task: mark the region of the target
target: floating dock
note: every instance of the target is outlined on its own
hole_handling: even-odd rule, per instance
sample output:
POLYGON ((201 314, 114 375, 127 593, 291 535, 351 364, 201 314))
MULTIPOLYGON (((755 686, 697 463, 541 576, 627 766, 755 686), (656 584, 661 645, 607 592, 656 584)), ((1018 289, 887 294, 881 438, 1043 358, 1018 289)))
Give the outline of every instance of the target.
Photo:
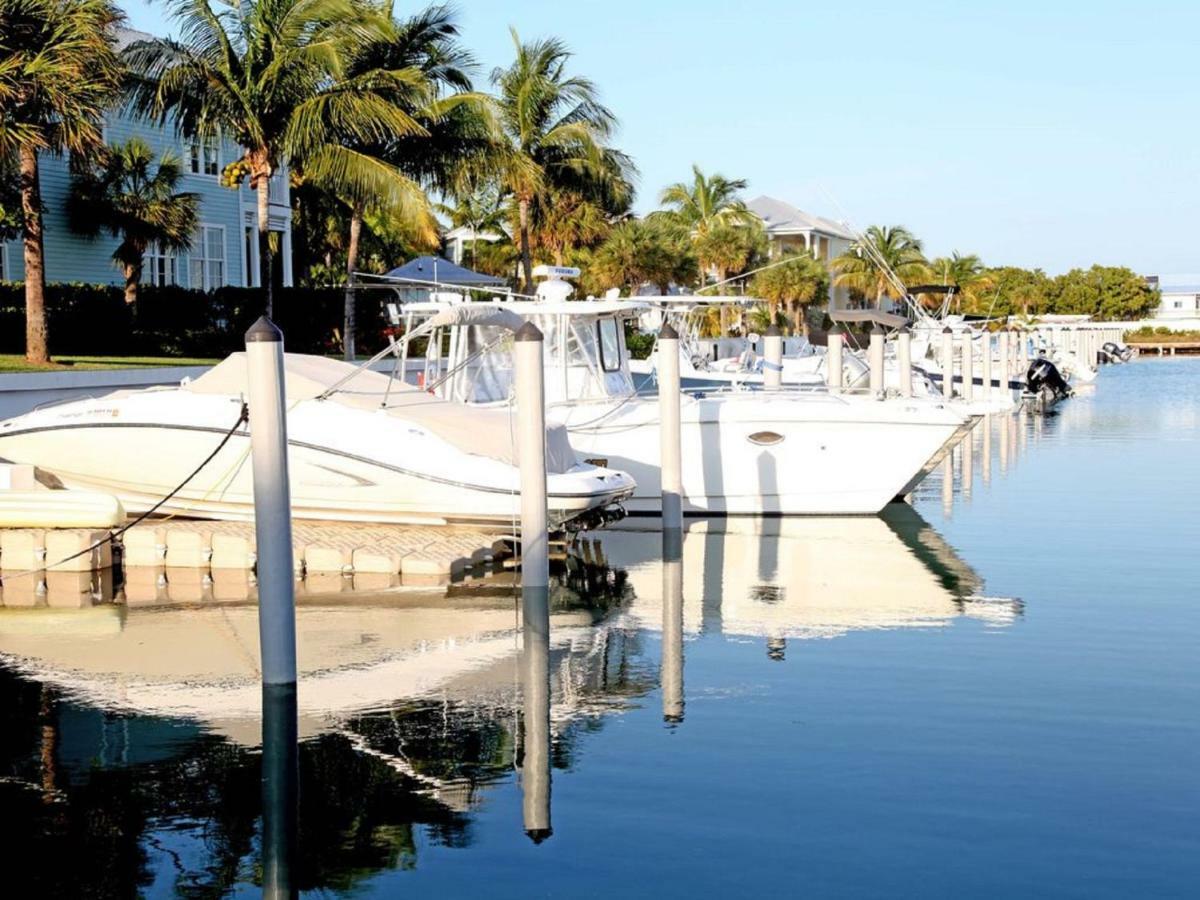
MULTIPOLYGON (((27 573, 44 570, 51 574, 95 572, 121 566, 130 582, 165 569, 175 574, 175 580, 187 580, 184 572, 207 573, 213 580, 229 572, 226 580, 235 583, 246 580, 238 573, 252 573, 256 562, 254 525, 250 523, 184 520, 139 523, 110 542, 111 529, 44 529, 24 528, 0 530, 0 584, 32 579, 27 573)), ((426 527, 297 522, 293 526, 294 571, 297 577, 350 576, 385 587, 392 583, 433 584, 449 582, 474 569, 500 564, 512 554, 513 541, 493 534, 426 527)))

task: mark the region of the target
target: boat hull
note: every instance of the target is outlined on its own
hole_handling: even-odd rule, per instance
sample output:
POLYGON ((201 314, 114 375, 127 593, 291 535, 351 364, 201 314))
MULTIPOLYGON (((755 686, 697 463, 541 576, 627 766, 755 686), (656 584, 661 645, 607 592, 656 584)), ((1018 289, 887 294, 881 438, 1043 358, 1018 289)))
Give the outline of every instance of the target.
MULTIPOLYGON (((187 478, 225 439, 240 408, 227 398, 185 399, 178 390, 66 404, 0 424, 0 459, 32 464, 57 486, 117 496, 128 513, 155 512, 198 518, 253 520, 254 503, 248 432, 242 425, 197 473, 187 478), (188 409, 171 408, 173 399, 188 409)), ((427 525, 457 524, 511 531, 519 526, 519 473, 514 467, 486 457, 460 453, 431 433, 388 415, 374 415, 309 401, 289 412, 289 471, 293 517, 300 519, 427 525)), ((627 475, 580 464, 567 472, 548 475, 550 518, 556 528, 586 513, 617 503, 633 490, 627 475)))
MULTIPOLYGON (((802 398, 785 391, 777 395, 758 392, 683 398, 682 411, 683 502, 685 515, 870 515, 878 513, 904 489, 925 475, 929 461, 961 432, 963 418, 942 407, 916 401, 870 401, 815 394, 802 398)), ((582 456, 630 473, 638 485, 625 506, 630 513, 658 514, 661 510, 660 433, 657 402, 645 397, 616 404, 607 414, 590 403, 551 410, 550 416, 567 425, 573 445, 582 456)))

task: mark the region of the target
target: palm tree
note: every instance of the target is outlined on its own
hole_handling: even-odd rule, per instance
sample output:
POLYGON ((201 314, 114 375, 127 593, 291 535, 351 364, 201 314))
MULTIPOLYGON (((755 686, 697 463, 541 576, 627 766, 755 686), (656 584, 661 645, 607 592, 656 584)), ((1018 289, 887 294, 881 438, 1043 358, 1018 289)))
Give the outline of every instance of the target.
POLYGON ((973 254, 963 255, 955 250, 950 257, 937 258, 930 263, 931 277, 935 282, 945 286, 955 286, 960 310, 962 309, 962 300, 966 300, 969 311, 978 312, 984 308, 988 296, 996 283, 978 256, 973 254))
POLYGON ((711 229, 724 225, 749 225, 757 219, 746 207, 739 195, 747 186, 745 179, 729 179, 720 174, 706 176, 698 165, 692 164, 693 178, 692 183, 678 182, 665 188, 660 195, 660 204, 668 208, 658 214, 668 216, 693 234, 704 235, 711 229))
POLYGON ((350 0, 261 0, 215 11, 210 0, 168 0, 182 39, 136 42, 125 53, 138 78, 132 89, 136 109, 165 123, 170 119, 185 134, 207 137, 220 135, 243 148, 243 162, 256 196, 261 279, 266 291, 266 313, 273 308, 272 249, 269 227, 269 179, 283 165, 304 167, 307 177, 357 185, 361 192, 395 183, 391 174, 356 150, 355 144, 383 143, 396 136, 420 131, 420 125, 392 100, 395 94, 420 91, 425 76, 408 68, 347 71, 356 49, 389 36, 390 24, 377 8, 350 0))
POLYGON ((439 205, 439 211, 447 217, 452 228, 466 227, 471 230, 471 268, 476 269, 478 239, 480 234, 503 235, 506 217, 498 186, 490 181, 468 181, 460 193, 456 194, 453 203, 439 205))
POLYGON ((861 239, 833 261, 834 284, 847 287, 875 300, 877 307, 882 308, 884 298, 899 299, 905 296, 903 285, 916 283, 928 277, 929 269, 922 250, 921 242, 902 226, 869 226, 861 239), (898 278, 901 284, 897 285, 893 278, 898 278))
POLYGON ((531 210, 536 200, 546 198, 553 189, 574 188, 582 192, 628 196, 632 191, 629 181, 635 171, 628 158, 604 144, 615 128, 615 116, 599 102, 594 83, 580 76, 567 76, 565 69, 571 54, 562 41, 552 38, 523 43, 514 28, 511 33, 517 57, 509 67, 494 69, 491 79, 497 91, 496 101, 501 137, 496 160, 501 185, 514 198, 517 209, 517 237, 526 291, 532 291, 531 210))
POLYGON ((752 294, 767 301, 769 308, 769 319, 774 322, 781 305, 798 317, 802 333, 807 337, 809 333, 807 310, 811 304, 828 296, 829 274, 823 263, 807 253, 788 254, 785 261, 763 270, 754 276, 750 288, 752 294))
POLYGON ((346 359, 354 358, 355 314, 353 275, 357 269, 362 227, 369 212, 394 224, 402 219, 419 242, 436 247, 438 226, 422 182, 443 190, 454 184, 469 152, 467 135, 462 131, 486 127, 473 119, 486 117, 484 97, 470 92, 473 57, 458 44, 458 30, 451 8, 434 5, 404 20, 394 20, 392 0, 379 0, 378 12, 384 25, 377 39, 354 46, 347 61, 345 77, 353 81, 371 80, 380 72, 404 73, 405 77, 379 89, 380 94, 411 120, 411 129, 386 141, 364 140, 350 133, 340 142, 321 149, 304 164, 350 208, 343 340, 346 359))
POLYGON ((548 193, 544 200, 535 203, 531 212, 531 232, 536 244, 550 253, 555 265, 565 265, 568 250, 594 246, 608 235, 612 227, 609 215, 601 205, 574 191, 568 190, 556 190, 548 193))
POLYGON ((123 72, 112 44, 113 30, 124 18, 110 0, 0 0, 0 161, 16 162, 21 203, 20 219, 24 245, 26 320, 26 359, 36 364, 49 362, 45 310, 45 272, 39 152, 84 155, 102 144, 100 118, 119 90, 123 72))
POLYGON ((189 249, 198 222, 199 198, 197 194, 176 191, 183 173, 180 159, 164 152, 154 170, 155 157, 149 146, 138 137, 107 152, 98 166, 90 165, 74 173, 67 208, 72 229, 92 238, 106 231, 122 240, 111 257, 121 269, 125 279, 125 301, 132 306, 136 303, 146 252, 152 245, 163 251, 177 252, 189 249))

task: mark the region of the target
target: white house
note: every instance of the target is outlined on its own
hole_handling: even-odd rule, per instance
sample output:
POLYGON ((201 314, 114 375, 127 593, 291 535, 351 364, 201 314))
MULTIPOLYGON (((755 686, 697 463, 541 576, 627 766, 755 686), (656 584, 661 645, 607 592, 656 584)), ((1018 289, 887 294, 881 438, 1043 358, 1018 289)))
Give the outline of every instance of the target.
MULTIPOLYGON (((810 214, 782 201, 766 196, 760 196, 747 203, 747 208, 762 220, 767 232, 771 257, 776 257, 788 250, 806 251, 827 264, 852 246, 856 238, 848 227, 832 220, 810 214)), ((850 300, 846 288, 834 287, 829 305, 831 309, 845 308, 850 300)))
POLYGON ((457 265, 469 265, 474 262, 471 258, 473 243, 480 241, 490 243, 500 240, 503 236, 492 232, 484 231, 477 232, 469 226, 460 226, 449 230, 444 236, 445 254, 446 258, 457 265))
POLYGON ((1155 275, 1147 276, 1147 283, 1152 288, 1158 288, 1161 293, 1161 303, 1153 315, 1155 319, 1175 320, 1200 318, 1200 274, 1187 274, 1155 275))

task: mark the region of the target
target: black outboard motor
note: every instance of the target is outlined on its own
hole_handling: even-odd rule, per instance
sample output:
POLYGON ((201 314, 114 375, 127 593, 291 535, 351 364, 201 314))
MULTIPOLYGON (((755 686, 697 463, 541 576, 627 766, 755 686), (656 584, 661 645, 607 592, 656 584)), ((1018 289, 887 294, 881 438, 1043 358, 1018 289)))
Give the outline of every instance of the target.
POLYGON ((1128 362, 1132 357, 1133 353, 1130 347, 1121 345, 1115 342, 1109 341, 1102 345, 1101 352, 1105 357, 1107 362, 1111 363, 1128 362))
POLYGON ((1072 393, 1069 386, 1058 370, 1050 360, 1044 357, 1039 357, 1031 362, 1026 374, 1026 394, 1034 399, 1037 406, 1044 410, 1049 408, 1072 393))

